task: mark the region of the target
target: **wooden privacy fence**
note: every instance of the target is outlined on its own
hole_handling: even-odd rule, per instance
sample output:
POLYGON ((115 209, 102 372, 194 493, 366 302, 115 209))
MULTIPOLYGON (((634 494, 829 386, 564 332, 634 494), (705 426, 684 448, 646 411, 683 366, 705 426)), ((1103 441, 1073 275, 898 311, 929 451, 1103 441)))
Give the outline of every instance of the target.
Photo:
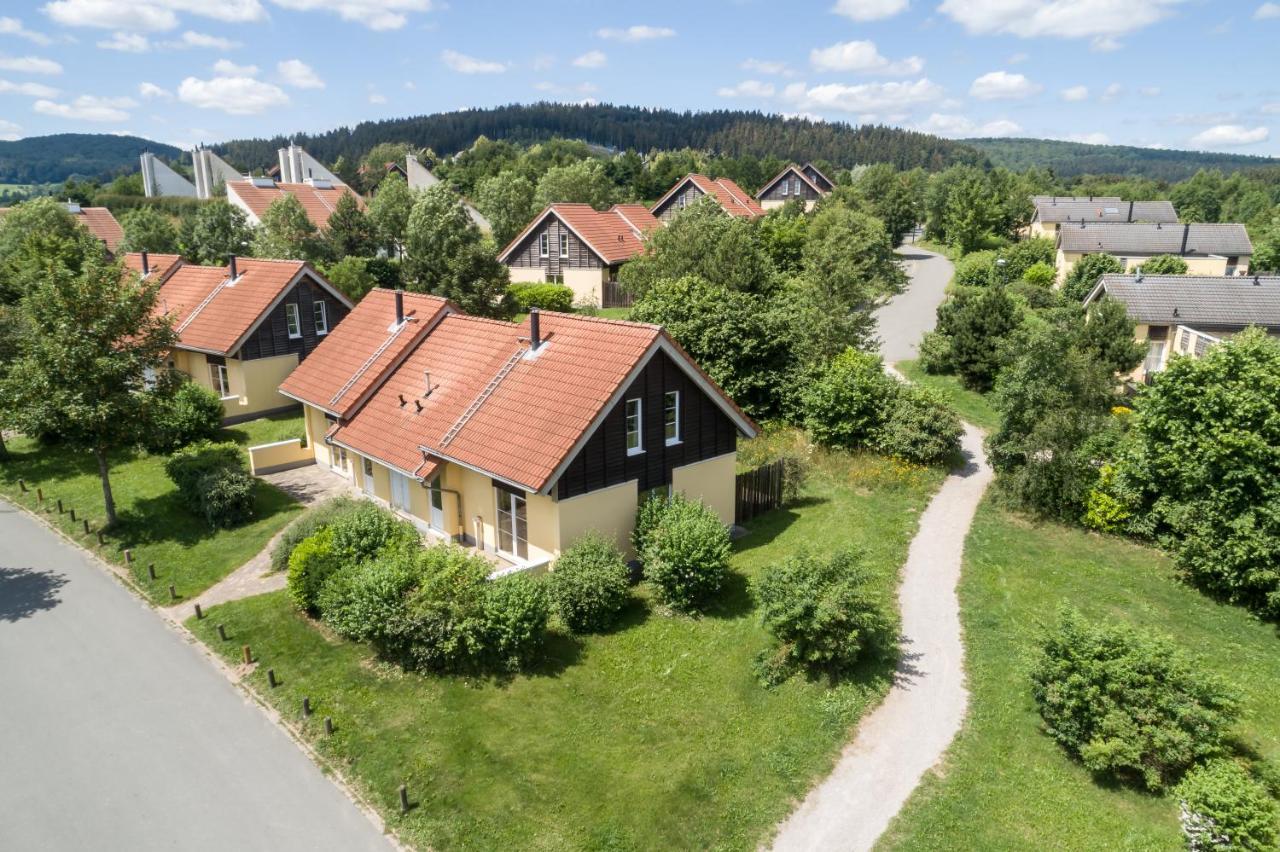
POLYGON ((623 289, 619 282, 607 280, 603 282, 602 303, 601 308, 632 307, 634 302, 634 296, 623 289))
POLYGON ((741 524, 765 512, 778 507, 782 504, 784 479, 784 462, 780 460, 760 466, 750 471, 737 474, 735 492, 735 522, 741 524))

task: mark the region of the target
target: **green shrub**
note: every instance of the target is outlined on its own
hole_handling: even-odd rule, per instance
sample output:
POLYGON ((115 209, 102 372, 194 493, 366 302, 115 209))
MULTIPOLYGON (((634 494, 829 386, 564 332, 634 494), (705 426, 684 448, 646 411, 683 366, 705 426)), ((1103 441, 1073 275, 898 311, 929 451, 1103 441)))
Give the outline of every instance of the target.
POLYGON ((181 500, 192 512, 203 514, 201 482, 208 474, 224 469, 248 471, 243 452, 234 442, 214 443, 206 440, 196 442, 173 453, 165 463, 166 474, 176 486, 181 500))
POLYGON ((535 307, 544 310, 567 312, 572 309, 574 294, 572 288, 560 284, 531 282, 533 283, 515 283, 510 285, 509 292, 514 300, 518 312, 527 312, 535 307))
POLYGON ((645 578, 652 583, 659 600, 677 610, 688 611, 704 608, 719 590, 727 576, 730 547, 729 534, 716 513, 700 502, 692 501, 677 493, 668 504, 656 526, 650 531, 642 558, 645 578))
POLYGON ((353 565, 401 549, 409 549, 420 541, 417 531, 409 522, 401 520, 385 509, 367 500, 359 500, 348 510, 333 519, 330 526, 333 534, 333 548, 335 556, 343 565, 353 565))
POLYGON ((1093 253, 1084 256, 1072 266, 1063 283, 1062 290, 1063 297, 1072 302, 1079 303, 1090 293, 1104 274, 1124 272, 1125 267, 1115 256, 1103 253, 1093 253))
POLYGON ((488 581, 484 598, 483 615, 485 622, 486 656, 497 668, 512 672, 520 670, 534 661, 545 642, 547 624, 550 614, 550 604, 546 583, 525 573, 488 581))
POLYGON ((900 383, 889 405, 887 417, 874 436, 873 445, 881 452, 904 460, 921 464, 935 464, 947 462, 959 452, 963 427, 957 414, 937 393, 926 388, 900 383))
POLYGON ((669 502, 667 496, 656 492, 652 492, 639 503, 631 538, 632 545, 637 558, 644 552, 648 544, 650 534, 660 521, 669 502))
POLYGON ((358 302, 371 290, 379 284, 368 268, 370 259, 357 256, 346 256, 324 268, 325 277, 337 289, 354 302, 358 302))
POLYGON ((343 496, 330 499, 308 510, 282 532, 271 553, 271 561, 272 571, 283 571, 288 569, 290 556, 300 542, 330 525, 340 517, 358 508, 358 500, 343 496))
POLYGON ((386 625, 403 615, 405 595, 419 583, 421 575, 419 563, 413 554, 395 553, 332 572, 323 583, 317 599, 318 608, 327 624, 344 637, 358 641, 376 640, 381 637, 386 625))
POLYGON ((171 452, 195 442, 214 438, 221 428, 224 411, 221 401, 215 392, 192 381, 183 381, 170 399, 165 402, 157 414, 146 444, 148 451, 159 453, 171 452))
POLYGON ((849 671, 867 652, 892 653, 895 622, 881 597, 868 589, 871 579, 859 554, 845 549, 824 560, 803 550, 764 572, 756 586, 756 596, 760 609, 762 626, 776 639, 774 648, 759 655, 756 669, 767 684, 777 684, 799 671, 834 678, 849 671))
POLYGON ((881 425, 889 402, 894 395, 896 382, 884 372, 878 356, 848 348, 833 360, 809 387, 804 397, 804 423, 814 441, 825 446, 856 448, 866 446, 881 425))
POLYGON ((256 481, 248 472, 228 467, 213 469, 199 480, 198 488, 200 493, 200 511, 212 528, 230 528, 245 522, 253 516, 255 504, 256 481))
POLYGON ((996 268, 995 264, 997 253, 989 250, 970 252, 962 258, 955 264, 954 273, 954 281, 956 285, 966 287, 985 287, 995 282, 996 268))
POLYGON ((927 332, 922 338, 918 350, 918 357, 920 366, 926 373, 935 375, 948 374, 954 371, 951 360, 952 338, 944 332, 937 330, 927 332))
POLYGON ((1179 275, 1186 274, 1189 268, 1185 259, 1176 255, 1164 254, 1152 256, 1141 265, 1140 270, 1147 275, 1179 275))
MULTIPOLYGON (((1035 267, 1047 267, 1053 272, 1057 252, 1056 241, 1051 238, 1042 237, 1021 240, 1002 249, 998 254, 1006 260, 1005 277, 1007 282, 1022 280, 1030 281, 1028 271, 1035 267)), ((1052 275, 1047 283, 1052 283, 1052 275)))
POLYGON ((1277 805, 1264 785, 1254 779, 1237 761, 1221 759, 1191 769, 1175 791, 1180 801, 1182 826, 1191 852, 1209 852, 1220 849, 1273 850, 1280 844, 1280 835, 1277 831, 1277 805))
POLYGON ((1056 279, 1056 270, 1053 262, 1036 262, 1024 270, 1019 279, 1028 284, 1046 288, 1052 287, 1056 279))
MULTIPOLYGON (((1022 322, 1022 315, 1004 287, 993 287, 983 291, 958 294, 952 301, 955 305, 947 311, 947 330, 952 338, 951 363, 966 387, 982 391, 990 389, 1001 366, 1002 351, 1005 341, 1022 322)), ((944 314, 939 308, 940 318, 944 314)))
POLYGON ((330 529, 324 528, 299 542, 292 550, 288 562, 287 589, 292 600, 299 608, 313 614, 319 611, 318 603, 321 591, 327 579, 338 570, 339 563, 333 552, 333 536, 330 529))
POLYGON ((1069 607, 1060 613, 1058 624, 1043 643, 1041 655, 1032 672, 1033 694, 1048 733, 1091 771, 1142 784, 1150 790, 1160 790, 1196 764, 1222 754, 1229 727, 1239 717, 1238 699, 1215 677, 1192 663, 1167 639, 1127 627, 1092 624, 1069 607))
POLYGON ((1010 295, 1021 300, 1029 308, 1035 310, 1059 306, 1061 302, 1061 297, 1057 291, 1049 287, 1022 281, 1009 285, 1007 289, 1010 295))
POLYGON ((579 538, 561 553, 548 580, 551 598, 562 621, 574 633, 583 633, 604 630, 613 624, 629 597, 629 572, 621 554, 612 541, 594 530, 579 538))

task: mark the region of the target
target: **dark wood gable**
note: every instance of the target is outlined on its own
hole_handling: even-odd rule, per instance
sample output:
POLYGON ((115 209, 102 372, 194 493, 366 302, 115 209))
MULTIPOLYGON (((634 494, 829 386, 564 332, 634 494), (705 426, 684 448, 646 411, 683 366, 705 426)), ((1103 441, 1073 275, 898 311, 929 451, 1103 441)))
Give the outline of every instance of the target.
POLYGON ((815 168, 811 165, 806 165, 803 169, 804 173, 824 192, 830 192, 834 187, 832 183, 828 180, 815 168))
POLYGON ((325 337, 317 333, 314 303, 322 300, 326 306, 329 333, 333 331, 349 311, 346 305, 336 298, 309 275, 303 275, 250 335, 241 348, 237 356, 245 361, 288 354, 297 354, 301 362, 325 337), (297 303, 302 336, 298 338, 289 338, 286 307, 290 303, 297 303))
POLYGON ((652 210, 653 215, 664 222, 668 222, 686 207, 692 205, 702 198, 705 194, 692 180, 688 180, 678 191, 671 195, 661 207, 652 210))
POLYGON ((507 265, 511 267, 530 268, 542 268, 552 275, 560 274, 562 269, 601 268, 606 265, 598 255, 552 212, 518 244, 508 257, 507 265), (562 233, 568 239, 568 258, 559 257, 559 244, 562 233), (542 233, 548 236, 548 257, 540 257, 540 240, 542 233))
POLYGON ((730 453, 736 449, 737 427, 716 402, 695 383, 665 352, 659 351, 653 356, 562 474, 556 486, 557 498, 564 499, 632 480, 638 480, 640 491, 667 485, 672 482, 672 469, 730 453), (642 399, 643 454, 628 455, 626 447, 626 400, 642 399), (680 392, 681 443, 666 446, 664 434, 664 394, 668 391, 680 392))
POLYGON ((817 200, 822 196, 807 181, 800 177, 800 171, 792 166, 772 183, 759 197, 760 201, 770 201, 783 202, 797 198, 807 202, 817 200))

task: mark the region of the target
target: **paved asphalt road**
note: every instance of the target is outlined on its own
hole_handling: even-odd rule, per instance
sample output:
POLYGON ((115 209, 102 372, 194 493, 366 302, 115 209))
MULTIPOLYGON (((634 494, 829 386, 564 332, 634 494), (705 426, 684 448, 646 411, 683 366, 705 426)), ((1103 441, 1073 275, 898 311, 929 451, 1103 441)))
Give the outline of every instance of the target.
POLYGON ((206 850, 222 852, 245 850, 388 850, 393 847, 308 757, 188 642, 85 555, 27 515, 0 500, 0 850, 130 850, 206 850))
POLYGON ((882 340, 881 351, 886 364, 891 365, 899 361, 916 358, 918 344, 924 333, 933 329, 936 318, 936 308, 944 299, 946 287, 952 275, 952 266, 946 258, 908 243, 899 249, 911 281, 906 291, 876 311, 878 337, 882 340))

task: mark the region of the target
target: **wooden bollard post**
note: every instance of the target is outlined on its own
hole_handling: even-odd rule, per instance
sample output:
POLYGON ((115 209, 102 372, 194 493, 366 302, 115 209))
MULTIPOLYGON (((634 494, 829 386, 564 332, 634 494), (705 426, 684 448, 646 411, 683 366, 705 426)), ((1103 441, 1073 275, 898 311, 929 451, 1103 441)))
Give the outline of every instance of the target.
POLYGON ((250 646, 246 644, 242 648, 243 660, 246 665, 253 663, 252 656, 250 646))
POLYGON ((70 519, 73 523, 77 521, 75 509, 71 508, 69 511, 70 519))
POLYGON ((153 581, 157 579, 157 576, 155 568, 154 563, 148 563, 148 573, 149 579, 153 581))
POLYGON ((409 799, 406 784, 401 784, 399 788, 399 795, 401 814, 407 814, 409 810, 409 799))
POLYGON ((332 736, 334 728, 332 718, 330 717, 324 717, 324 728, 326 736, 332 736))
POLYGON ((196 603, 194 606, 195 616, 197 620, 201 620, 203 617, 203 612, 200 604, 196 603))
POLYGON ((27 493, 28 490, 25 483, 23 479, 19 478, 18 483, 19 484, 21 493, 27 493))
POLYGON ((82 519, 83 525, 84 534, 89 536, 90 532, 90 525, 88 519, 82 519))
POLYGON ((62 499, 57 499, 56 504, 57 510, 59 514, 64 514, 64 509, 62 499))
POLYGON ((227 641, 227 637, 224 625, 219 623, 216 627, 219 638, 222 641, 227 641))
POLYGON ((37 499, 39 503, 43 503, 44 497, 43 492, 41 487, 37 487, 37 499))
POLYGON ((175 586, 171 584, 168 588, 170 599, 172 601, 176 601, 178 597, 175 586))
POLYGON ((304 697, 302 701, 302 711, 304 717, 309 717, 312 713, 312 709, 310 699, 309 697, 304 697))
POLYGON ((276 688, 278 684, 274 671, 274 669, 269 668, 267 672, 267 676, 268 682, 270 688, 276 688))
POLYGON ((125 549, 124 552, 126 562, 126 566, 133 563, 134 559, 133 553, 131 549, 125 549))
POLYGON ((102 546, 106 544, 104 531, 98 529, 97 536, 98 544, 102 546))

